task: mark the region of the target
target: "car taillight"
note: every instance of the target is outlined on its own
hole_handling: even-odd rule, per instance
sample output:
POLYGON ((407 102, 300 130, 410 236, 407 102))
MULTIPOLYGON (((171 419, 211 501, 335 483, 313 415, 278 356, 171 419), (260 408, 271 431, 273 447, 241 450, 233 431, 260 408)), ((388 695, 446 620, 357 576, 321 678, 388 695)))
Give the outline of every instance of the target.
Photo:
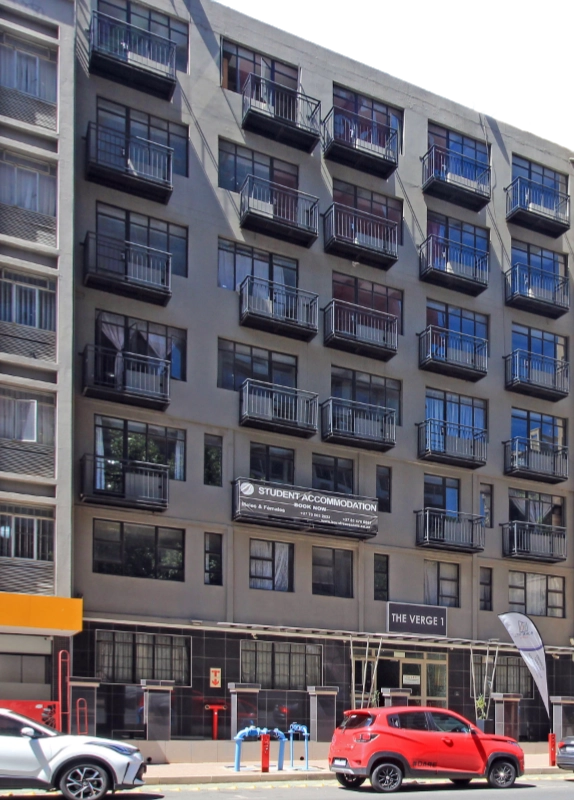
POLYGON ((367 743, 377 738, 378 734, 374 733, 362 733, 352 738, 354 742, 361 743, 367 743))
POLYGON ((557 743, 557 748, 560 749, 563 747, 564 747, 565 743, 562 741, 557 743))

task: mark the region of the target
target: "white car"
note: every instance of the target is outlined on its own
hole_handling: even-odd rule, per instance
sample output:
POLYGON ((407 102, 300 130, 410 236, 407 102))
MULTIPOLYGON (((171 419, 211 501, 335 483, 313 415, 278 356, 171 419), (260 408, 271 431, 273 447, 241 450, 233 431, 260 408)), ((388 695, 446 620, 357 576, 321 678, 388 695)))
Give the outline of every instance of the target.
POLYGON ((33 720, 7 709, 0 708, 0 789, 55 789, 60 791, 67 800, 99 800, 109 791, 130 789, 144 784, 143 777, 146 767, 139 750, 131 745, 97 737, 61 734, 33 720))

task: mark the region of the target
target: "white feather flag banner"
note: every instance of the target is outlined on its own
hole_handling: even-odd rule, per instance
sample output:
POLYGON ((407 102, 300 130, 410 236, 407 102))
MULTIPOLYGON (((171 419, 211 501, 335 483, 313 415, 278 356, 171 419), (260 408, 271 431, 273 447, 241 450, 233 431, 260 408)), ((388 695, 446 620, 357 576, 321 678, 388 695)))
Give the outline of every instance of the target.
POLYGON ((539 631, 530 618, 523 614, 516 612, 507 612, 498 616, 521 655, 531 673, 540 693, 550 718, 547 675, 546 663, 544 646, 539 631))

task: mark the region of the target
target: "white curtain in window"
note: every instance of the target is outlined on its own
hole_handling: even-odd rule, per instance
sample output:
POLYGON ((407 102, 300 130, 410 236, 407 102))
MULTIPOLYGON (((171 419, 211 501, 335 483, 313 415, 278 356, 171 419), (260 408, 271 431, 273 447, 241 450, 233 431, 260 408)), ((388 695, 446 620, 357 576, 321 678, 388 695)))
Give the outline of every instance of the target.
POLYGON ((37 414, 37 441, 42 444, 49 445, 53 445, 55 441, 55 410, 54 406, 48 403, 38 403, 37 414))
POLYGON ((9 439, 14 439, 14 399, 0 396, 0 438, 9 439))
POLYGON ((189 684, 189 669, 188 664, 189 660, 186 646, 184 641, 174 640, 173 649, 173 676, 172 678, 176 684, 183 685, 189 684))
POLYGON ((16 51, 16 88, 20 91, 37 97, 39 93, 38 80, 38 61, 37 57, 20 51, 16 51))
POLYGON ((0 162, 0 202, 9 205, 14 205, 15 201, 16 193, 15 189, 16 185, 16 178, 15 169, 12 165, 0 162))
POLYGON ((105 682, 112 682, 114 678, 113 669, 113 632, 97 632, 96 647, 96 676, 101 680, 105 682))
POLYGON ((16 205, 21 208, 31 211, 38 211, 38 173, 34 171, 17 167, 16 170, 16 205))
POLYGON ((275 543, 275 585, 274 587, 276 591, 289 591, 289 563, 290 545, 285 543, 275 543))
POLYGON ((9 88, 14 88, 14 58, 15 50, 4 45, 0 45, 0 85, 9 88))
POLYGON ((526 584, 526 596, 527 610, 528 614, 546 616, 546 576, 540 574, 528 573, 526 584))
POLYGON ((49 102, 55 103, 57 99, 57 66, 55 62, 39 59, 38 64, 38 81, 39 97, 49 102))
POLYGON ((185 472, 185 442, 177 439, 175 447, 174 479, 183 481, 185 472))
POLYGON ((39 174, 38 201, 38 212, 50 216, 56 216, 56 180, 54 176, 39 174))
POLYGON ((37 301, 38 291, 32 287, 16 284, 14 287, 15 292, 14 315, 14 320, 16 323, 33 327, 37 327, 37 301))
POLYGON ((18 399, 15 404, 15 439, 23 441, 37 442, 37 415, 38 406, 37 401, 33 400, 18 399))

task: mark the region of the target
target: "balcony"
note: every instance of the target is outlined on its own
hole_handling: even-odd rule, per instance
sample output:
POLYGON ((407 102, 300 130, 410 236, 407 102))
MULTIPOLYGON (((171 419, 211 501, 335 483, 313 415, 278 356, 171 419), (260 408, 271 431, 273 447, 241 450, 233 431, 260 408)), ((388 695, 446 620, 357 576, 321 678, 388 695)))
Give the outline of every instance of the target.
POLYGON ((321 105, 319 101, 294 90, 251 73, 243 86, 243 128, 307 152, 312 152, 321 137, 321 105))
POLYGON ((307 247, 311 246, 318 236, 319 202, 317 198, 299 191, 250 175, 246 179, 240 191, 240 224, 243 228, 307 247))
POLYGON ((474 469, 486 465, 487 449, 487 433, 484 429, 436 419, 428 419, 418 425, 418 457, 421 459, 474 469))
POLYGON ((567 556, 566 537, 566 528, 562 527, 517 521, 513 521, 503 525, 503 555, 510 558, 551 563, 555 563, 566 560, 567 556))
POLYGON ((555 484, 568 479, 568 447, 532 438, 518 436, 504 443, 504 473, 517 477, 555 484))
POLYGON ((323 150, 325 158, 354 168, 372 175, 387 179, 398 167, 398 134, 396 130, 370 119, 340 108, 333 107, 323 122, 323 150))
POLYGON ((484 517, 477 515, 450 511, 434 508, 426 508, 416 512, 416 542, 417 546, 434 549, 460 551, 470 553, 483 552, 485 545, 484 517))
POLYGON ((46 445, 35 442, 6 439, 0 439, 0 472, 46 478, 55 478, 55 449, 53 445, 46 445))
POLYGON ((86 286, 107 291, 163 306, 167 304, 171 296, 171 254, 134 243, 111 238, 89 232, 84 242, 84 282, 86 286))
POLYGON ((336 537, 344 537, 356 539, 365 539, 375 537, 378 531, 378 506, 376 498, 365 497, 262 481, 240 478, 235 480, 233 491, 233 520, 250 524, 318 533, 326 533, 336 537))
POLYGON ((505 284, 506 288, 505 297, 507 305, 551 318, 556 319, 568 312, 570 305, 568 276, 562 276, 523 264, 517 264, 505 273, 505 284))
POLYGON ((240 323, 245 326, 267 331, 305 341, 311 340, 318 333, 318 296, 286 285, 248 276, 243 281, 240 287, 240 323))
POLYGON ((161 410, 166 408, 170 401, 170 362, 165 359, 114 350, 88 344, 83 353, 83 392, 85 396, 161 410))
POLYGON ((171 100, 176 84, 176 69, 175 65, 176 45, 168 39, 99 12, 93 12, 90 28, 89 69, 92 73, 139 90, 166 100, 171 100))
POLYGON ((505 384, 507 389, 519 393, 554 401, 567 397, 569 393, 569 363, 561 359, 557 359, 523 350, 515 350, 509 355, 505 357, 505 384))
POLYGON ((489 203, 491 195, 491 172, 490 167, 479 161, 452 150, 433 145, 422 158, 422 184, 423 192, 474 211, 479 211, 489 203))
POLYGON ((57 218, 17 206, 0 203, 0 235, 12 237, 55 248, 57 244, 57 218))
POLYGON ((419 336, 419 367, 424 370, 457 377, 475 382, 487 375, 488 343, 486 339, 430 325, 419 336))
POLYGON ((420 247, 420 276, 421 280, 465 293, 472 296, 477 296, 487 288, 489 276, 489 257, 488 252, 465 246, 457 242, 431 234, 420 247))
POLYGON ((241 385, 240 396, 240 425, 306 438, 313 436, 317 432, 318 400, 315 393, 260 381, 248 379, 241 385))
POLYGON ((172 194, 172 171, 173 149, 140 137, 132 137, 91 122, 88 127, 86 143, 86 178, 96 183, 140 197, 167 204, 172 194))
POLYGON ((396 355, 398 347, 398 320, 396 316, 339 300, 332 300, 324 310, 324 345, 333 348, 386 361, 396 355))
POLYGON ((518 176, 506 189, 506 220, 515 224, 544 234, 551 237, 556 238, 567 232, 570 227, 570 199, 568 195, 537 182, 518 176))
POLYGON ((122 460, 94 455, 85 455, 81 462, 81 500, 85 502, 155 511, 164 511, 168 508, 169 488, 169 466, 165 465, 131 460, 122 460))
POLYGON ((0 321, 0 352, 8 354, 43 361, 56 361, 56 335, 55 331, 41 329, 25 325, 9 322, 0 321))
POLYGON ((0 85, 0 106, 3 115, 27 124, 55 131, 57 127, 57 104, 22 92, 17 89, 0 85))
POLYGON ((346 445, 385 452, 396 445, 396 414, 394 410, 380 406, 332 397, 321 404, 322 439, 331 443, 346 445))
POLYGON ((387 269, 398 260, 398 223, 336 203, 329 208, 324 217, 324 248, 325 252, 378 268, 387 269))

